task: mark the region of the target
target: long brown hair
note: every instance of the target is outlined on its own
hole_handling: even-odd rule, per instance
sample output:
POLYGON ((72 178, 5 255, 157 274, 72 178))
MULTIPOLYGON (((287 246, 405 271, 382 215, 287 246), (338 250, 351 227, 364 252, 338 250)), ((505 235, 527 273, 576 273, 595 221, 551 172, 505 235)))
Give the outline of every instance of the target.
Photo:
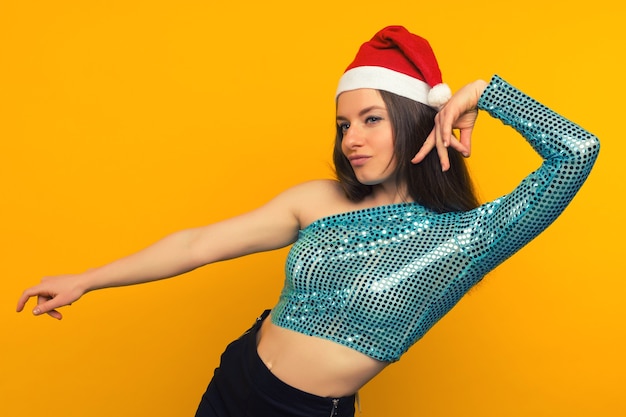
MULTIPOLYGON (((390 118, 394 136, 394 153, 397 166, 395 172, 399 182, 406 182, 408 195, 417 203, 438 213, 471 210, 479 205, 463 156, 453 149, 448 147, 450 169, 443 173, 437 153, 434 149, 419 164, 414 164, 409 161, 419 150, 433 128, 436 111, 429 106, 389 92, 379 90, 390 118)), ((344 135, 338 125, 333 155, 336 175, 343 187, 348 198, 353 201, 360 201, 372 192, 372 186, 363 184, 358 181, 348 160, 342 152, 341 143, 344 135)))

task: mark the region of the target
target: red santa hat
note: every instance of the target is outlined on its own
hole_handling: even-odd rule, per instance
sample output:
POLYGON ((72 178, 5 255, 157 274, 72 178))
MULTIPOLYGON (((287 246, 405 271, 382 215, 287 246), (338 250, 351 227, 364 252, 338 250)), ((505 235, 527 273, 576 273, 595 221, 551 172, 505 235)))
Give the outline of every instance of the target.
POLYGON ((441 72, 432 48, 426 39, 411 33, 402 26, 388 26, 380 31, 369 41, 362 44, 356 56, 341 78, 336 93, 336 98, 343 92, 363 88, 369 88, 387 91, 439 109, 448 101, 451 96, 450 88, 442 82, 441 72))

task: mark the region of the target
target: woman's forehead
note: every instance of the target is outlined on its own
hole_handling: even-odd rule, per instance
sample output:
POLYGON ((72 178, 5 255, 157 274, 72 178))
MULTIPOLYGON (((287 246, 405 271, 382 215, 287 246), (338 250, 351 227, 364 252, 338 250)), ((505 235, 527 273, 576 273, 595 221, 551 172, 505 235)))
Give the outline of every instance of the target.
POLYGON ((337 113, 344 111, 352 112, 353 111, 360 111, 364 108, 375 106, 386 109, 385 103, 379 91, 375 89, 367 89, 362 89, 350 90, 342 93, 338 96, 337 103, 337 113))

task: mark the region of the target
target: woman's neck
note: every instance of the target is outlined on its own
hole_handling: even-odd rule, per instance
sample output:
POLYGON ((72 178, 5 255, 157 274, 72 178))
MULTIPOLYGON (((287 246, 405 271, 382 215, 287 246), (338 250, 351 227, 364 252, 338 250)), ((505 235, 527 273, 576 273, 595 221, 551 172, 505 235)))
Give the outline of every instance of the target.
POLYGON ((372 192, 369 197, 371 203, 378 205, 383 205, 412 202, 413 200, 408 193, 405 186, 399 187, 394 184, 380 184, 373 187, 372 192))

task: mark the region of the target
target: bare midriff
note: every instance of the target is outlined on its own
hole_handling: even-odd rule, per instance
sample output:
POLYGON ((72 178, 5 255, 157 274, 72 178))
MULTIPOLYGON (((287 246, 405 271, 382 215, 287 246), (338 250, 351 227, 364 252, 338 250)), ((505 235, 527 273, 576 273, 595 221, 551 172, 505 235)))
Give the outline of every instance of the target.
POLYGON ((374 359, 340 344, 324 339, 306 335, 274 325, 268 317, 263 323, 257 335, 257 350, 260 358, 275 376, 287 384, 300 390, 322 397, 341 397, 354 394, 366 383, 385 368, 389 364, 374 359))

